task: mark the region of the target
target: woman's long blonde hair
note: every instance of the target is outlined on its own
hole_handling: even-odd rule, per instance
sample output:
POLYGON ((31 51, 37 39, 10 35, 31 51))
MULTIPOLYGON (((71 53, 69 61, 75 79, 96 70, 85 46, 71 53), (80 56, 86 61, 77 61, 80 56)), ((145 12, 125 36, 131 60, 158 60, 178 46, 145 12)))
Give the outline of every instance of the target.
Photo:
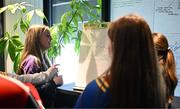
POLYGON ((48 69, 49 66, 50 68, 50 63, 48 58, 46 54, 46 51, 42 51, 42 48, 40 42, 40 38, 43 32, 47 31, 48 30, 49 32, 49 27, 44 25, 32 25, 28 30, 26 33, 25 44, 20 60, 20 66, 18 70, 18 74, 22 74, 21 70, 20 70, 22 65, 21 65, 23 61, 28 57, 26 56, 32 55, 36 57, 37 57, 37 64, 41 69, 43 71, 48 69))

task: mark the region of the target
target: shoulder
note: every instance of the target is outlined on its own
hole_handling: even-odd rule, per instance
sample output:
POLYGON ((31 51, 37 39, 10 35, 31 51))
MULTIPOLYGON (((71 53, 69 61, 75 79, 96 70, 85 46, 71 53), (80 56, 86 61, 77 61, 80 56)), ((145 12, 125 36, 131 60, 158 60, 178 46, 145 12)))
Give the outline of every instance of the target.
POLYGON ((22 68, 23 72, 30 73, 40 72, 40 67, 38 63, 38 58, 37 57, 32 55, 28 55, 24 60, 21 65, 21 70, 22 68))
POLYGON ((106 77, 104 76, 98 78, 97 77, 96 82, 101 91, 105 93, 109 90, 109 84, 106 77))
POLYGON ((104 94, 108 91, 106 90, 109 90, 109 84, 105 81, 106 80, 101 77, 98 78, 92 81, 88 84, 83 92, 83 96, 88 97, 86 98, 91 98, 89 97, 94 98, 92 97, 96 98, 97 96, 97 98, 103 94, 104 94))
POLYGON ((23 62, 36 63, 37 63, 38 59, 36 56, 32 55, 28 55, 23 62))
POLYGON ((94 106, 94 102, 92 102, 95 98, 96 100, 95 96, 96 98, 95 93, 96 93, 100 90, 99 89, 97 85, 95 80, 94 80, 90 82, 85 88, 83 92, 79 97, 76 103, 75 108, 86 108, 84 107, 89 108, 94 106))
POLYGON ((99 90, 105 93, 108 89, 109 91, 109 84, 107 76, 101 76, 97 78, 89 83, 86 87, 84 91, 90 91, 88 90, 92 91, 90 92, 99 90))
POLYGON ((88 84, 83 92, 79 98, 76 104, 76 107, 89 107, 87 108, 94 107, 105 107, 107 106, 108 98, 107 93, 108 95, 109 89, 109 85, 106 81, 106 80, 101 77, 98 78, 92 81, 88 84))
POLYGON ((86 87, 84 91, 84 92, 88 91, 92 92, 90 91, 97 91, 95 90, 99 89, 97 84, 96 81, 97 80, 94 80, 90 82, 86 87))

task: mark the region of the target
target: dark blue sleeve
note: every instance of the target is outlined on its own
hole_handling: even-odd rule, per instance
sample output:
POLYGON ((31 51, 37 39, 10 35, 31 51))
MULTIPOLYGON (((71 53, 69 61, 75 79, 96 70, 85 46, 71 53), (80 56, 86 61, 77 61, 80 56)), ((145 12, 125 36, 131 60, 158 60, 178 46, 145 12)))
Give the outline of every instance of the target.
POLYGON ((99 87, 97 85, 95 80, 93 80, 93 81, 89 83, 83 92, 79 97, 76 103, 74 108, 83 108, 98 107, 96 105, 97 99, 97 95, 99 91, 99 87))

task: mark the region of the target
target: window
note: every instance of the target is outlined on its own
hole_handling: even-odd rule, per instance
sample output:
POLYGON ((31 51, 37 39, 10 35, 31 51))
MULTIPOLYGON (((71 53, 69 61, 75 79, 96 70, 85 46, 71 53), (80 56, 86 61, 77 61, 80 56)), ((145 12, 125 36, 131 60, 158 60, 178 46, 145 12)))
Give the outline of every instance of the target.
MULTIPOLYGON (((60 64, 59 69, 59 75, 63 75, 64 83, 66 84, 70 83, 75 82, 76 76, 76 72, 78 71, 79 57, 77 53, 75 53, 74 48, 74 42, 72 42, 70 43, 65 45, 64 48, 61 49, 61 55, 56 57, 54 64, 60 64)), ((56 23, 59 23, 61 19, 61 16, 70 9, 70 4, 71 0, 49 0, 49 2, 51 9, 46 13, 50 13, 50 18, 49 18, 52 25, 56 23)), ((96 5, 97 5, 97 0, 88 0, 91 4, 96 5)), ((89 20, 88 17, 87 18, 85 15, 84 20, 89 20)))

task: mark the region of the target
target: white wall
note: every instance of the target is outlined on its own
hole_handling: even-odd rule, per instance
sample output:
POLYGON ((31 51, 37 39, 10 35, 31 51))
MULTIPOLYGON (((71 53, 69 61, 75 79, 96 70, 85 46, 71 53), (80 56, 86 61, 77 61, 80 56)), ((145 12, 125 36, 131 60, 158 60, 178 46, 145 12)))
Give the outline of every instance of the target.
MULTIPOLYGON (((27 2, 33 6, 34 7, 29 7, 27 10, 27 11, 33 9, 42 9, 43 11, 43 0, 22 0, 24 1, 18 0, 4 0, 4 6, 11 4, 25 2, 27 2)), ((13 29, 13 23, 14 25, 19 16, 18 15, 20 14, 16 13, 14 15, 10 14, 8 13, 10 12, 6 12, 4 15, 4 28, 5 32, 8 31, 6 32, 11 32, 13 29)), ((9 56, 8 57, 6 52, 5 54, 5 71, 8 72, 13 72, 13 64, 9 56)), ((33 16, 33 18, 31 24, 43 24, 43 20, 37 16, 33 16)), ((21 34, 22 37, 21 38, 24 43, 24 37, 20 30, 19 27, 17 31, 17 32, 21 34)))

